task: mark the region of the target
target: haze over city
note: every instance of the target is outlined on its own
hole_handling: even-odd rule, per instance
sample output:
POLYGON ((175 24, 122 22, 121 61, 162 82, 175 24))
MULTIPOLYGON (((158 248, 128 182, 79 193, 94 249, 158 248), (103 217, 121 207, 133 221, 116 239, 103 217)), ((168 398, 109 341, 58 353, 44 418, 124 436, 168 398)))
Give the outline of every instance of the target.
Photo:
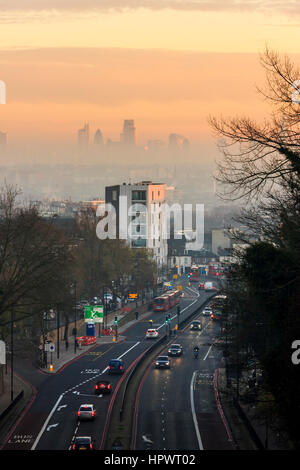
MULTIPOLYGON (((170 133, 177 133, 189 140, 189 150, 183 159, 213 173, 219 154, 214 136, 207 122, 208 115, 247 115, 259 120, 266 114, 266 104, 256 91, 256 85, 263 86, 264 75, 258 59, 267 43, 279 51, 291 52, 293 58, 297 58, 297 28, 299 13, 295 2, 285 5, 280 2, 247 2, 158 1, 130 2, 106 1, 73 2, 5 1, 1 3, 1 78, 7 86, 7 104, 1 106, 0 131, 6 134, 6 145, 1 146, 1 161, 3 176, 9 177, 6 167, 38 165, 97 165, 100 173, 107 162, 107 152, 95 150, 93 143, 95 131, 101 130, 104 143, 119 141, 124 119, 134 119, 138 152, 122 149, 114 150, 108 165, 142 166, 154 163, 164 167, 179 165, 183 162, 182 156, 166 152, 170 133), (77 133, 86 123, 90 126, 90 144, 84 156, 78 151, 77 133), (151 159, 146 151, 149 141, 160 141, 161 152, 151 151, 151 159)), ((49 197, 56 192, 50 184, 49 197)), ((34 190, 41 189, 37 178, 34 190)), ((71 197, 80 197, 75 190, 71 197)))

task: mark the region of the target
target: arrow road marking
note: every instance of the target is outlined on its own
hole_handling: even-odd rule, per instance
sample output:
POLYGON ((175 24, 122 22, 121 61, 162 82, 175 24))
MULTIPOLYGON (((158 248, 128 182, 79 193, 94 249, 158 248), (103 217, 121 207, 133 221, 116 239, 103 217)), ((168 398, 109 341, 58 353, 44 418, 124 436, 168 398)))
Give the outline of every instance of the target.
POLYGON ((67 407, 67 404, 59 406, 57 410, 59 411, 63 408, 67 407))
POLYGON ((58 423, 51 425, 47 427, 47 431, 48 431, 52 428, 58 426, 58 423))
POLYGON ((146 443, 154 444, 154 443, 150 438, 150 436, 144 435, 142 436, 142 440, 146 443))

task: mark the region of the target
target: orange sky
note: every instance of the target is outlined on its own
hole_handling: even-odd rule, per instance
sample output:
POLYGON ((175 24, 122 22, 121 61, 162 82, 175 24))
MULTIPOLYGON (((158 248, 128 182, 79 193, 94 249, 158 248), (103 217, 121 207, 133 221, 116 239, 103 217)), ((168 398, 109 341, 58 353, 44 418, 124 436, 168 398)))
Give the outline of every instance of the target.
POLYGON ((138 143, 142 145, 151 137, 166 140, 170 132, 184 133, 192 142, 209 139, 210 131, 205 120, 209 114, 220 115, 246 114, 255 118, 263 115, 268 110, 255 91, 255 84, 263 84, 263 73, 259 64, 259 56, 266 44, 282 53, 291 53, 298 61, 300 17, 294 2, 261 1, 255 10, 250 0, 244 2, 187 0, 136 1, 96 0, 83 1, 33 0, 6 0, 1 3, 0 49, 0 79, 5 81, 7 89, 7 105, 1 105, 0 130, 8 132, 8 142, 14 144, 22 142, 76 142, 76 131, 87 120, 93 131, 100 127, 105 137, 119 140, 123 119, 135 119, 138 135, 138 143), (119 10, 120 5, 127 6, 126 10, 119 10), (138 3, 145 8, 135 8, 138 3))

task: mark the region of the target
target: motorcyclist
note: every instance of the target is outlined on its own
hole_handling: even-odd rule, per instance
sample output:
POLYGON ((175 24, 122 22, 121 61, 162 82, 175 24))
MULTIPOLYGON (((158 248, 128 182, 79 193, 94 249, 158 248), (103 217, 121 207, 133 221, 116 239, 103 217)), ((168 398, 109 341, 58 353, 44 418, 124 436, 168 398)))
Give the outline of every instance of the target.
POLYGON ((200 348, 196 345, 193 350, 194 352, 194 356, 195 358, 198 357, 199 349, 200 348))

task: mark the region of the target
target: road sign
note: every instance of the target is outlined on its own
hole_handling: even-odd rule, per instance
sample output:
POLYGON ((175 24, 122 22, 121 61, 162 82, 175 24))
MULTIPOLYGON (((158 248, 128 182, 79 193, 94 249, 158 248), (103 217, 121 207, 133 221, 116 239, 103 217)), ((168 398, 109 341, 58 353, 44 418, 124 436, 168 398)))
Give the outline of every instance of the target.
POLYGON ((131 299, 138 299, 138 293, 129 293, 128 298, 131 299))
POLYGON ((84 318, 85 322, 89 322, 93 321, 94 323, 98 323, 103 322, 103 307, 102 305, 99 305, 95 306, 85 306, 84 314, 84 318))
POLYGON ((49 343, 45 343, 44 350, 50 352, 54 352, 55 350, 55 344, 51 342, 47 342, 49 343))

